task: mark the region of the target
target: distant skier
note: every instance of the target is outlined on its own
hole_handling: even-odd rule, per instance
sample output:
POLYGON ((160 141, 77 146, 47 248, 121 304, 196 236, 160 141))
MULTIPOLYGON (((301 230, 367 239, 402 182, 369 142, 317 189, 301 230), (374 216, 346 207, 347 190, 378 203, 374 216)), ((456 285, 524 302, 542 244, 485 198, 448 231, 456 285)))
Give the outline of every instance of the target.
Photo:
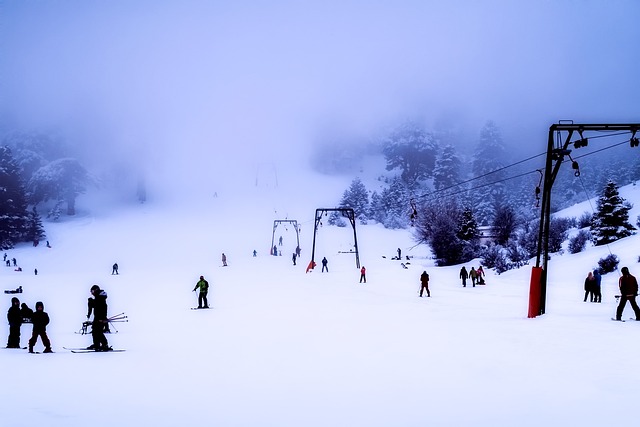
POLYGON ((11 306, 8 310, 7 314, 7 318, 9 323, 9 335, 8 339, 7 348, 20 348, 20 328, 23 322, 23 318, 21 314, 20 307, 20 300, 16 297, 11 298, 11 306))
POLYGON ((36 267, 34 270, 34 275, 38 275, 38 271, 36 267))
POLYGON ((594 302, 601 303, 601 297, 602 299, 601 290, 601 283, 602 277, 598 269, 593 270, 593 275, 595 279, 594 298, 594 302))
POLYGON ((403 259, 401 257, 401 249, 399 248, 397 248, 398 260, 399 260, 403 259))
POLYGON ((17 262, 16 258, 12 258, 13 266, 15 267, 17 266, 17 262))
POLYGON ((426 289, 427 297, 430 297, 429 282, 429 274, 425 271, 424 270, 420 277, 421 287, 419 296, 422 297, 423 295, 423 291, 425 291, 426 289))
POLYGON ((485 274, 482 266, 478 266, 480 267, 476 270, 477 274, 477 284, 482 285, 486 284, 485 283, 483 276, 485 276, 485 274))
POLYGON ((277 256, 278 254, 278 250, 276 245, 274 245, 272 252, 273 257, 274 256, 277 256))
POLYGON ((329 273, 328 266, 328 261, 325 256, 324 258, 323 256, 322 263, 322 271, 320 272, 324 272, 326 268, 327 273, 328 271, 329 273))
POLYGON ((254 248, 253 253, 253 257, 257 257, 257 252, 254 248))
POLYGON ((619 280, 619 286, 621 294, 619 303, 616 314, 616 320, 622 320, 622 314, 627 301, 629 301, 635 313, 635 320, 640 321, 640 309, 636 302, 636 297, 638 293, 638 284, 636 278, 630 274, 628 267, 623 267, 621 270, 622 275, 619 280))
POLYGON ((35 306, 36 310, 32 317, 33 330, 32 331, 32 336, 28 343, 29 345, 28 353, 34 353, 33 349, 37 341, 38 337, 40 337, 45 347, 43 353, 52 353, 51 344, 46 332, 46 327, 50 321, 48 314, 44 310, 44 306, 42 302, 38 301, 35 306))
POLYGON ((292 255, 292 257, 293 265, 296 266, 296 262, 297 254, 294 252, 292 255))
POLYGON ((463 266, 460 271, 460 273, 459 277, 461 278, 463 287, 466 287, 466 281, 468 277, 469 276, 465 267, 463 266))
POLYGON ((221 258, 223 265, 223 266, 227 266, 227 258, 225 254, 223 252, 221 258))
POLYGON ((197 283, 193 290, 199 289, 198 304, 198 308, 209 308, 208 304, 207 297, 209 286, 208 282, 204 278, 204 276, 200 276, 200 280, 197 283))
POLYGON ((363 265, 360 271, 361 273, 360 279, 360 283, 364 282, 365 284, 366 282, 366 269, 363 265))
POLYGON ((283 237, 281 236, 280 235, 278 243, 280 247, 281 246, 283 245, 283 237))
POLYGON ((478 276, 476 271, 474 267, 471 267, 470 271, 469 272, 469 276, 471 279, 473 287, 475 287, 478 276))
POLYGON ((590 302, 594 302, 594 294, 596 284, 596 280, 591 271, 590 271, 585 279, 584 284, 584 288, 585 292, 584 297, 584 302, 587 302, 587 299, 589 296, 590 302))
POLYGON ((107 351, 111 350, 105 335, 105 328, 108 324, 108 317, 107 313, 108 309, 107 302, 107 293, 96 284, 95 284, 90 288, 90 292, 93 297, 89 299, 89 312, 86 318, 89 318, 92 310, 93 310, 92 334, 93 344, 87 348, 96 351, 107 351))
POLYGON ((298 246, 297 245, 295 251, 298 258, 300 257, 301 253, 301 248, 298 246))
POLYGON ((112 273, 110 274, 115 275, 113 274, 117 275, 119 274, 118 271, 118 264, 116 263, 114 263, 112 267, 112 273))

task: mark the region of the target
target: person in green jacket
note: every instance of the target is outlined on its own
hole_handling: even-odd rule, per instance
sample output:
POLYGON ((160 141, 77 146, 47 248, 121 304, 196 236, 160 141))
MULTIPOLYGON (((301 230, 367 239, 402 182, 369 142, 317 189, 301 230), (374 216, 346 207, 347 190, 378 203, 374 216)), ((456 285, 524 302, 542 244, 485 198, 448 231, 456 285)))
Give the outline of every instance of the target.
POLYGON ((193 290, 194 291, 199 288, 198 308, 209 308, 207 299, 207 295, 209 286, 208 282, 204 278, 204 276, 200 276, 200 280, 197 283, 193 290))

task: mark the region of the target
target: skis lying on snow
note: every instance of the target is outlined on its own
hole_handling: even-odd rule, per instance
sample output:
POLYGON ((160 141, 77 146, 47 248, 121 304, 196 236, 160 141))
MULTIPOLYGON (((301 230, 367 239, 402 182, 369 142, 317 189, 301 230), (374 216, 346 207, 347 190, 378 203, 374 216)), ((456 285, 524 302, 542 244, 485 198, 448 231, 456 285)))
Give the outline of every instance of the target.
POLYGON ((206 309, 210 309, 214 308, 210 306, 208 307, 192 307, 191 310, 198 310, 206 309))
POLYGON ((119 352, 123 352, 126 350, 122 349, 118 349, 104 350, 99 350, 83 348, 71 348, 63 347, 63 348, 72 352, 73 353, 100 353, 119 352))

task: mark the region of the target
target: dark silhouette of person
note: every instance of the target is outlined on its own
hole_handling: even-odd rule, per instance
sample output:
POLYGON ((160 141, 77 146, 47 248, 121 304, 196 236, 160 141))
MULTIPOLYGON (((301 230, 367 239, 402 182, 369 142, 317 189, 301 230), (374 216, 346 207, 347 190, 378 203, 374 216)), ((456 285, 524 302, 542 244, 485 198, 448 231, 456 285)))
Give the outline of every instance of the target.
POLYGON ((398 256, 398 260, 401 260, 401 250, 399 247, 397 250, 398 256))
POLYGON ((421 287, 419 296, 422 297, 423 295, 423 291, 425 291, 426 289, 427 297, 430 297, 429 282, 429 274, 425 271, 424 270, 420 277, 421 287))
POLYGON ((584 297, 584 302, 586 302, 588 297, 590 297, 590 302, 594 302, 594 294, 596 284, 596 280, 591 271, 590 271, 585 279, 584 284, 584 288, 585 292, 584 297))
MULTIPOLYGON (((105 335, 105 328, 108 323, 108 317, 107 313, 108 309, 107 302, 107 293, 97 285, 93 285, 90 289, 90 292, 93 297, 93 301, 89 300, 89 313, 93 310, 92 334, 93 344, 87 348, 97 351, 107 351, 111 350, 105 335)), ((88 314, 88 319, 90 314, 88 314)))
POLYGON ((598 269, 593 270, 593 275, 596 281, 595 283, 594 294, 594 302, 599 303, 601 303, 602 294, 601 293, 601 283, 602 277, 598 269))
POLYGON ((366 283, 366 268, 363 266, 360 271, 361 273, 360 279, 360 283, 362 283, 362 282, 366 283))
POLYGON ((295 252, 292 255, 292 259, 294 267, 296 265, 296 261, 297 255, 295 252))
POLYGON ((193 290, 199 289, 198 304, 198 308, 209 308, 207 298, 208 290, 209 286, 208 282, 204 278, 204 276, 200 276, 200 280, 197 283, 193 290))
POLYGON ((23 317, 21 313, 20 306, 20 300, 16 297, 11 298, 11 306, 8 310, 7 315, 7 319, 9 323, 9 334, 6 348, 20 348, 20 328, 23 322, 23 317))
POLYGON ((115 275, 113 274, 118 275, 118 264, 116 263, 114 263, 112 267, 112 273, 110 274, 115 275))
POLYGON ((323 256, 322 263, 322 271, 320 272, 324 272, 326 268, 327 273, 328 271, 329 273, 328 266, 328 261, 325 256, 324 258, 323 256))
POLYGON ((628 300, 634 311, 636 317, 635 320, 640 321, 640 309, 636 302, 636 297, 638 293, 638 286, 637 279, 632 275, 630 273, 628 267, 623 267, 621 270, 622 275, 619 280, 619 286, 621 294, 619 305, 618 304, 616 315, 616 320, 622 320, 622 313, 628 300))
POLYGON ((32 316, 32 323, 33 325, 32 336, 28 343, 29 345, 29 353, 34 353, 33 349, 37 341, 38 337, 40 337, 45 347, 44 353, 52 353, 51 344, 46 332, 46 327, 50 321, 48 314, 44 310, 44 306, 42 302, 38 301, 35 306, 36 310, 32 316))
POLYGON ((465 267, 463 266, 460 271, 460 277, 462 281, 463 287, 466 287, 466 281, 469 276, 467 271, 465 267))

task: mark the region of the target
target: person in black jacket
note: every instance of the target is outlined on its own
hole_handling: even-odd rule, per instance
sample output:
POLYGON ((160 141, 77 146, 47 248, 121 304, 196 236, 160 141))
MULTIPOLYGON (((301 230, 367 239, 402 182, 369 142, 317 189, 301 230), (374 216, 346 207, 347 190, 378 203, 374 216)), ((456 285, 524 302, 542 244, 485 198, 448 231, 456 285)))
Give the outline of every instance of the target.
POLYGON ((34 353, 33 348, 37 341, 40 336, 45 347, 44 353, 52 353, 51 344, 46 332, 46 327, 50 321, 48 314, 44 310, 44 304, 40 301, 35 304, 36 310, 33 314, 32 319, 33 329, 32 336, 28 343, 29 345, 29 353, 34 353))
POLYGON ((21 306, 20 312, 23 320, 23 323, 27 322, 30 323, 32 318, 33 312, 34 314, 33 310, 28 307, 26 303, 22 303, 21 306))
POLYGON ((638 286, 637 279, 632 275, 630 273, 628 267, 623 267, 621 270, 622 275, 619 279, 619 286, 621 294, 619 305, 618 304, 616 315, 616 320, 621 320, 624 309, 627 301, 630 302, 636 316, 636 320, 640 321, 640 309, 636 302, 636 297, 638 293, 638 286))
POLYGON ((7 317, 9 324, 9 335, 8 339, 7 348, 20 348, 20 328, 23 322, 22 317, 20 310, 20 302, 18 298, 14 297, 10 300, 12 304, 7 313, 7 317))
POLYGON ((422 297, 423 295, 423 291, 425 291, 426 289, 427 297, 430 297, 429 282, 429 274, 425 271, 424 270, 420 277, 421 287, 419 296, 422 297))
POLYGON ((111 350, 105 335, 105 327, 108 323, 107 308, 107 293, 97 285, 93 285, 90 290, 93 297, 93 302, 90 298, 89 310, 93 312, 92 332, 93 344, 87 348, 97 351, 107 351, 111 350))

